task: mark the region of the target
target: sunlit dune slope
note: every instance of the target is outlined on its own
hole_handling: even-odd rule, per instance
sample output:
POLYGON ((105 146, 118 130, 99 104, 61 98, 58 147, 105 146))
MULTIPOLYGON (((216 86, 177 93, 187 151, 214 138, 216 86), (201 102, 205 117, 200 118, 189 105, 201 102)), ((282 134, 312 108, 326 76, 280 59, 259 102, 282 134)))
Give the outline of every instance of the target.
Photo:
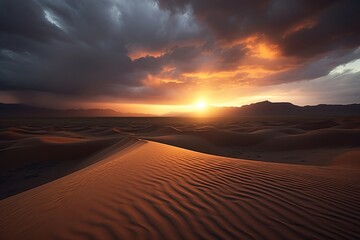
POLYGON ((360 196, 360 170, 345 169, 333 167, 323 167, 292 165, 249 161, 209 155, 158 143, 140 141, 83 169, 41 186, 0 201, 0 239, 265 239, 360 239, 360 205, 358 200, 360 196))

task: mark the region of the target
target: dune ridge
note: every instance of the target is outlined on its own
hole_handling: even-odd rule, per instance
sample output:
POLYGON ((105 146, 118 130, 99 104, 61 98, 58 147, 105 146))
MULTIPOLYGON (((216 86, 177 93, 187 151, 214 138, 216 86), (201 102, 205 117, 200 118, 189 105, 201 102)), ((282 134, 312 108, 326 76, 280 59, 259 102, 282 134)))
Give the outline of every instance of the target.
POLYGON ((28 237, 44 239, 236 239, 358 239, 360 235, 358 224, 360 220, 360 186, 359 171, 329 167, 304 166, 257 162, 209 155, 153 142, 142 143, 125 152, 117 152, 81 170, 41 186, 0 201, 0 209, 2 216, 0 223, 0 235, 5 239, 29 239, 28 237))
POLYGON ((0 199, 2 199, 45 183, 51 181, 92 164, 100 160, 116 151, 130 147, 140 140, 126 134, 118 134, 116 135, 108 134, 104 137, 98 136, 103 134, 103 129, 100 134, 97 132, 90 137, 73 133, 72 134, 61 132, 54 133, 44 132, 38 135, 29 133, 16 140, 10 136, 8 139, 4 138, 0 143, 1 148, 0 151, 1 166, 0 175, 0 199))
POLYGON ((15 119, 0 121, 0 239, 359 239, 360 205, 360 170, 359 159, 360 119, 356 117, 323 119, 275 119, 269 118, 245 119, 179 119, 121 118, 35 119, 29 120, 15 119))

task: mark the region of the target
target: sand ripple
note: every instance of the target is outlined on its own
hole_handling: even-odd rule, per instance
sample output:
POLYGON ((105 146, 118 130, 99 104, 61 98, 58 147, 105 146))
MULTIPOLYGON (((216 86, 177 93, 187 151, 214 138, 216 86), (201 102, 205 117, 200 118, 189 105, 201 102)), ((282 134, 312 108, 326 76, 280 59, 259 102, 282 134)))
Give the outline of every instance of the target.
POLYGON ((90 166, 52 182, 0 201, 0 239, 199 239, 360 239, 360 204, 358 200, 360 196, 360 175, 358 170, 258 162, 209 155, 153 142, 144 143, 140 141, 90 166))

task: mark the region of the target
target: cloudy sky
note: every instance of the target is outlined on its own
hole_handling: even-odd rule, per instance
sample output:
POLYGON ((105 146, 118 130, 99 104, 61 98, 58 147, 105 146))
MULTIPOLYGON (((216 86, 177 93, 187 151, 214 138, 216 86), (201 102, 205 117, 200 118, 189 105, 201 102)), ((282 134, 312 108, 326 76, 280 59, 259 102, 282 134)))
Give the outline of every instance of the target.
POLYGON ((326 103, 360 103, 360 1, 352 0, 187 0, 0 0, 0 102, 24 103, 38 106, 62 108, 110 108, 127 112, 165 113, 171 111, 190 111, 195 102, 204 101, 209 105, 224 106, 236 106, 266 100, 292 102, 299 105, 326 103))

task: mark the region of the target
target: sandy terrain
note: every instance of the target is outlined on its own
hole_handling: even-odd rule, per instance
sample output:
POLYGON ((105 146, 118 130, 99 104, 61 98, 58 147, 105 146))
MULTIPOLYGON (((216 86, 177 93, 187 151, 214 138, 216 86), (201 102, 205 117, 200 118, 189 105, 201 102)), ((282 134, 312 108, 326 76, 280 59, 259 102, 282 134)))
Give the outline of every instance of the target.
POLYGON ((360 118, 348 118, 308 119, 148 119, 56 119, 4 120, 0 121, 0 157, 1 161, 0 184, 0 239, 360 239, 360 233, 360 126, 360 118))

